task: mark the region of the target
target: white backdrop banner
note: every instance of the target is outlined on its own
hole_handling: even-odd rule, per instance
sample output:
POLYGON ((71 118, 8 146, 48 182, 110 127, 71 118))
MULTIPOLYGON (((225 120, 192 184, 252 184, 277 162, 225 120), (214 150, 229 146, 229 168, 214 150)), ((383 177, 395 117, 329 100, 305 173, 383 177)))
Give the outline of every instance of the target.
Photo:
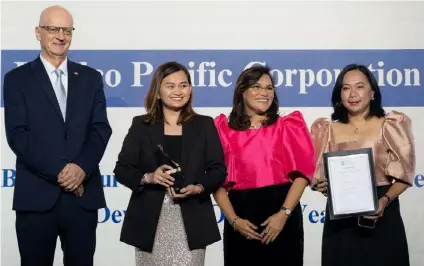
MULTIPOLYGON (((424 5, 405 4, 387 3, 383 6, 375 3, 336 4, 320 3, 268 3, 264 6, 257 3, 182 3, 148 3, 74 3, 63 3, 74 15, 76 29, 70 59, 98 70, 103 75, 109 115, 113 133, 101 164, 102 176, 108 207, 99 211, 98 241, 95 266, 134 265, 134 249, 118 241, 130 194, 129 190, 117 183, 113 171, 117 157, 133 116, 144 113, 143 102, 154 68, 167 61, 177 61, 189 68, 194 87, 194 104, 197 112, 214 117, 221 113, 230 114, 235 81, 242 70, 256 64, 268 65, 272 70, 281 104, 281 114, 300 109, 309 125, 317 118, 331 115, 330 101, 332 88, 339 72, 347 64, 358 63, 367 65, 377 79, 383 93, 383 103, 387 111, 394 109, 405 113, 411 117, 416 140, 417 170, 413 186, 401 196, 401 208, 407 232, 412 266, 424 265, 424 211, 422 203, 424 199, 424 144, 422 116, 424 109, 424 93, 422 85, 424 80, 424 38, 413 34, 412 28, 424 27, 423 13, 424 5), (363 23, 351 14, 364 14, 363 23), (344 22, 330 20, 331 15, 344 22), (404 20, 402 25, 397 20, 400 16, 404 20), (240 7, 251 12, 240 12, 240 7), (398 16, 387 16, 392 11, 398 16), (205 11, 210 17, 204 19, 205 11), (394 31, 382 31, 389 28, 394 31)), ((34 59, 39 53, 39 45, 35 40, 33 30, 37 24, 39 13, 49 4, 43 3, 29 3, 24 11, 17 2, 2 5, 2 29, 1 78, 8 71, 34 59)), ((1 106, 2 133, 1 138, 1 203, 2 265, 20 266, 14 223, 16 214, 11 210, 15 177, 15 157, 7 145, 4 133, 2 101, 1 106)), ((320 266, 321 235, 324 218, 325 198, 307 189, 301 201, 304 216, 305 238, 305 266, 320 266)), ((223 266, 222 241, 208 247, 206 266, 223 266)), ((224 215, 216 206, 216 219, 222 232, 224 215)), ((55 265, 63 265, 59 242, 56 253, 55 265)))

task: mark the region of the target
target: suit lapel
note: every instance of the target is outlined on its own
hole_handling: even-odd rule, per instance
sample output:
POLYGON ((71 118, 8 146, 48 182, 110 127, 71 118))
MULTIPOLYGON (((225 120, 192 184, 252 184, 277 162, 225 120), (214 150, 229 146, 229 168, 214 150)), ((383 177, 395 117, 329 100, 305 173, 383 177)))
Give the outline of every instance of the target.
POLYGON ((184 123, 183 125, 182 144, 182 159, 181 163, 182 169, 188 168, 187 167, 190 158, 191 152, 189 152, 193 150, 193 145, 195 145, 196 138, 199 136, 199 130, 201 130, 197 127, 197 123, 196 116, 192 121, 184 123))
POLYGON ((61 120, 62 121, 64 121, 62 115, 55 93, 48 74, 40 58, 38 57, 37 59, 33 61, 32 66, 33 71, 34 75, 41 86, 44 93, 48 99, 50 103, 61 120))
POLYGON ((153 155, 156 155, 159 150, 158 145, 160 145, 164 146, 164 123, 163 121, 159 121, 159 122, 152 125, 148 127, 148 134, 150 138, 155 154, 153 155))
POLYGON ((66 121, 69 121, 71 116, 73 113, 76 107, 76 103, 78 98, 78 93, 81 88, 81 78, 82 78, 80 73, 78 73, 78 65, 68 60, 68 91, 67 100, 66 117, 66 121))

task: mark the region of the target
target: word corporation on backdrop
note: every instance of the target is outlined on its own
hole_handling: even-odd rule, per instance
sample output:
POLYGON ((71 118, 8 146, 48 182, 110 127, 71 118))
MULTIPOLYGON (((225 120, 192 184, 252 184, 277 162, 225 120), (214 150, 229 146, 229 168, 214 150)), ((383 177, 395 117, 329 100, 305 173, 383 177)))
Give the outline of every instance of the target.
MULTIPOLYGON (((353 63, 364 64, 372 71, 383 91, 384 106, 423 106, 423 100, 424 93, 421 87, 424 64, 424 48, 415 50, 76 50, 70 51, 70 59, 81 64, 90 66, 98 70, 104 78, 105 91, 109 107, 139 107, 143 105, 143 99, 148 89, 154 69, 166 61, 177 61, 186 66, 190 73, 195 93, 194 104, 198 107, 226 107, 232 105, 233 90, 238 76, 243 70, 254 65, 265 65, 270 67, 275 83, 281 106, 314 107, 323 107, 330 106, 331 92, 337 77, 341 70, 345 65, 353 63)), ((35 50, 2 50, 2 76, 11 69, 33 60, 40 52, 35 50)))

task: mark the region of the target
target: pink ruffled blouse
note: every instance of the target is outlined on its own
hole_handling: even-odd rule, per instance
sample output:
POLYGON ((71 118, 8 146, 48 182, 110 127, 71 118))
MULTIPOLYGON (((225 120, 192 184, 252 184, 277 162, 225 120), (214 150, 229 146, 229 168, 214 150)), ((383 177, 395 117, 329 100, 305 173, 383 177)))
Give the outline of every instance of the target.
POLYGON ((311 132, 314 142, 316 153, 316 170, 314 176, 314 182, 318 179, 325 178, 324 171, 322 154, 327 152, 365 148, 371 147, 373 149, 376 183, 377 186, 387 185, 392 183, 394 178, 402 180, 412 185, 415 172, 415 152, 414 139, 411 126, 411 121, 409 117, 402 113, 397 111, 392 111, 386 115, 385 119, 378 138, 364 141, 353 141, 349 142, 335 143, 330 120, 326 118, 317 119, 311 126, 311 132))
POLYGON ((242 131, 234 130, 229 127, 228 120, 226 116, 222 114, 215 118, 215 124, 217 129, 223 146, 228 174, 224 186, 227 190, 231 189, 240 190, 270 186, 290 182, 295 178, 303 176, 311 182, 315 167, 313 143, 307 126, 302 115, 298 110, 283 117, 280 117, 277 122, 270 126, 257 129, 250 129, 242 131))

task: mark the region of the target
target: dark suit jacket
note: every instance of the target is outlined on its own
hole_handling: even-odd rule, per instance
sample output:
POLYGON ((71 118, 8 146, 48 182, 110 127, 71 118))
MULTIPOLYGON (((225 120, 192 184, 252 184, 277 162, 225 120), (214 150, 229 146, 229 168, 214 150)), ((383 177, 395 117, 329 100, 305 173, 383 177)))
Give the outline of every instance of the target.
MULTIPOLYGON (((150 185, 140 186, 140 181, 144 173, 154 172, 161 164, 161 157, 157 144, 163 145, 164 122, 150 125, 143 122, 144 116, 135 116, 127 135, 124 140, 122 149, 119 155, 115 170, 116 179, 122 184, 131 189, 132 193, 124 220, 121 235, 121 241, 145 251, 152 252, 156 230, 166 189, 159 185, 150 185)), ((186 184, 201 184, 206 190, 201 194, 188 197, 180 203, 190 249, 204 248, 208 245, 221 240, 211 199, 210 194, 215 191, 223 184, 227 173, 224 161, 224 156, 218 133, 214 125, 212 118, 198 115, 192 121, 183 124, 181 168, 184 174, 186 184)))
POLYGON ((101 74, 92 68, 75 63, 68 60, 68 92, 66 122, 63 120, 54 91, 47 73, 39 57, 33 61, 12 70, 7 73, 4 78, 4 106, 6 137, 11 150, 16 154, 16 175, 13 204, 13 209, 23 211, 44 211, 53 207, 62 189, 57 183, 57 176, 67 163, 72 162, 80 166, 87 173, 87 178, 83 183, 85 191, 83 197, 76 197, 83 208, 95 210, 106 206, 99 168, 99 163, 103 155, 112 132, 106 113, 106 103, 101 74))

